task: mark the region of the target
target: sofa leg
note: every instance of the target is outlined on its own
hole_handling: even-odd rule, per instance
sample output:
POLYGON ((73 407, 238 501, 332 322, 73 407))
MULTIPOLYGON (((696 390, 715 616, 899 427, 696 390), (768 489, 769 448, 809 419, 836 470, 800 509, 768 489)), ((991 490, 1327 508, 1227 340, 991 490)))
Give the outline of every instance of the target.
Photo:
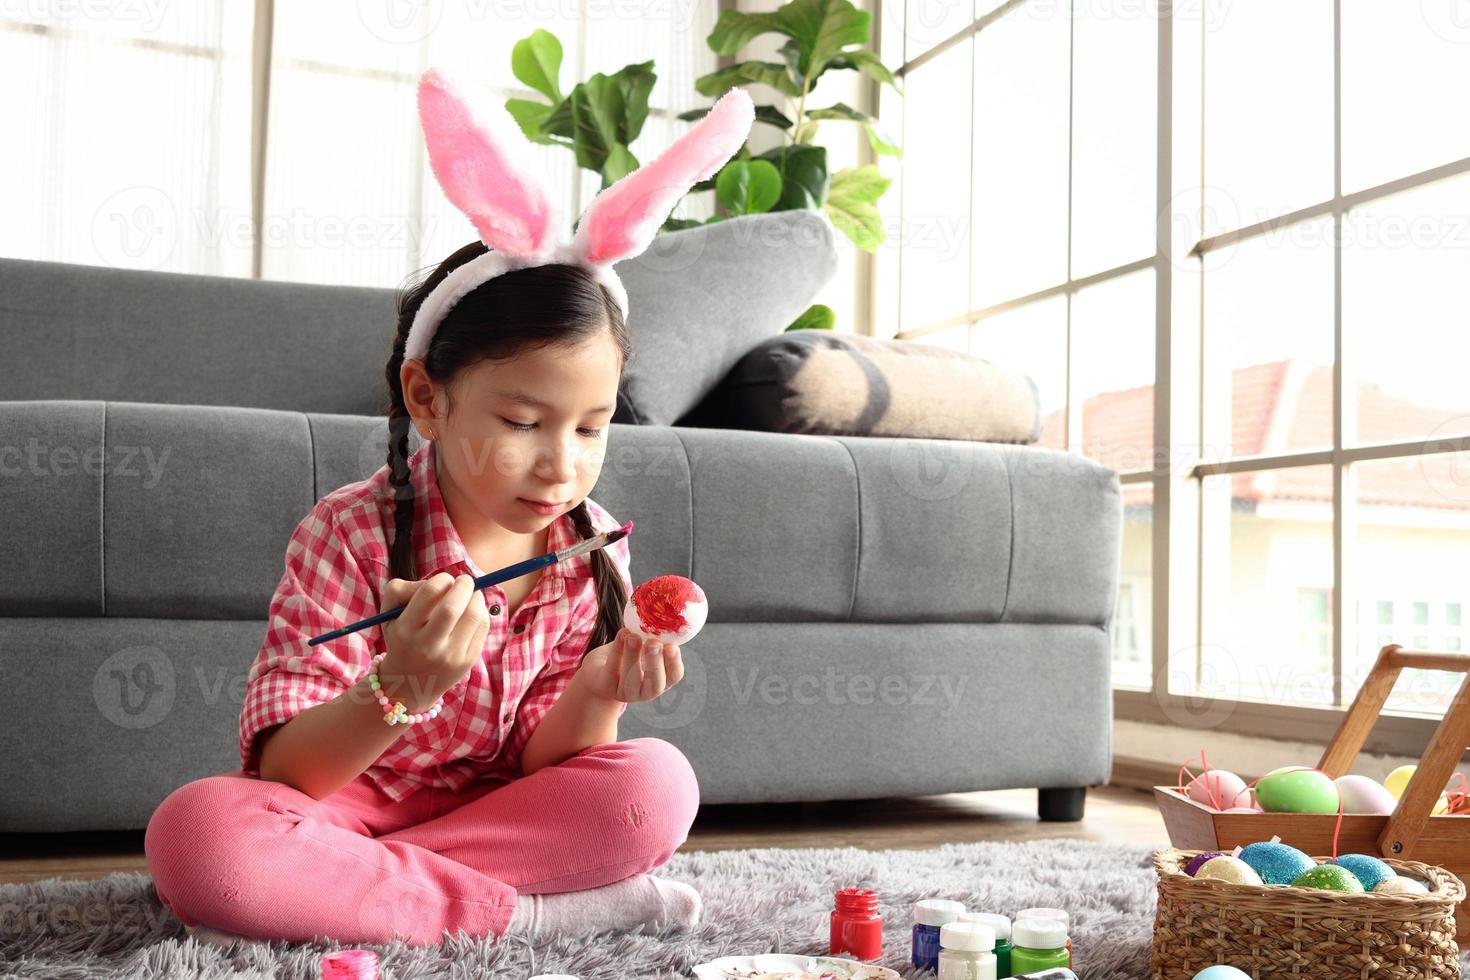
POLYGON ((1063 787, 1061 788, 1038 788, 1038 813, 1041 821, 1078 821, 1083 818, 1086 798, 1086 787, 1063 787))

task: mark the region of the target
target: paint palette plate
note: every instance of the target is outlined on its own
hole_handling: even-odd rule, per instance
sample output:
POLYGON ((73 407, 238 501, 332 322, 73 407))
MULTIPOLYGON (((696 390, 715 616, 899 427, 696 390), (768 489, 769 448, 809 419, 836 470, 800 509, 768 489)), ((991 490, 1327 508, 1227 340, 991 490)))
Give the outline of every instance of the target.
POLYGON ((693 967, 697 980, 900 980, 900 975, 894 970, 839 957, 784 954, 761 954, 746 956, 727 956, 693 967))

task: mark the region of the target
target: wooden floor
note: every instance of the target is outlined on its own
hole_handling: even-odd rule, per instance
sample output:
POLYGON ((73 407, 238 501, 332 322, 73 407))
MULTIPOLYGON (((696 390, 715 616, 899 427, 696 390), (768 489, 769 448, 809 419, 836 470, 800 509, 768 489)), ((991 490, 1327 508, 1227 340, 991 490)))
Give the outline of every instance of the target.
MULTIPOLYGON (((923 849, 953 842, 1070 838, 1121 843, 1167 844, 1167 834, 1150 794, 1117 786, 1090 789, 1085 820, 1074 823, 1042 823, 1036 817, 1036 791, 1022 790, 952 794, 925 797, 783 804, 703 805, 682 851, 767 847, 859 847, 869 849, 923 849)), ((77 878, 101 877, 116 871, 148 872, 140 832, 31 834, 0 834, 0 882, 24 882, 54 877, 77 878)))

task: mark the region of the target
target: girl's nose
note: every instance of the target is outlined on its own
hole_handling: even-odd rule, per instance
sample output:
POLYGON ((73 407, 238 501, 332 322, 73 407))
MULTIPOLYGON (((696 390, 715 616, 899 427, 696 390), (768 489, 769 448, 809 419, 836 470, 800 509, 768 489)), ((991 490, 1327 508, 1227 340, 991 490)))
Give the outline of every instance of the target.
POLYGON ((565 483, 574 483, 577 473, 577 461, 582 448, 573 441, 568 440, 538 450, 537 469, 548 482, 565 483))

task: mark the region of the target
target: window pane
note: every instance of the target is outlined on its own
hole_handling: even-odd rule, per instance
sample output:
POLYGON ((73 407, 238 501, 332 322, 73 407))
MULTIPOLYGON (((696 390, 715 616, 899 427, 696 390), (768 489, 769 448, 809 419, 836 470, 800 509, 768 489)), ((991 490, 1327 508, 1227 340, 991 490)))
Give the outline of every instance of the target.
POLYGON ((1204 132, 1206 211, 1221 227, 1206 227, 1207 236, 1233 225, 1246 226, 1332 197, 1333 176, 1333 0, 1295 0, 1289 3, 1248 3, 1231 5, 1228 16, 1215 18, 1205 32, 1204 132))
POLYGON ((961 324, 913 337, 911 342, 929 345, 963 353, 968 353, 969 339, 971 328, 965 324, 961 324))
POLYGON ((1368 443, 1406 439, 1431 439, 1470 432, 1470 392, 1465 383, 1465 364, 1470 361, 1470 301, 1466 273, 1470 266, 1470 175, 1464 175, 1373 202, 1350 212, 1344 217, 1343 286, 1344 336, 1350 355, 1346 365, 1358 378, 1358 419, 1353 442, 1368 443))
POLYGON ((1151 687, 1152 662, 1151 643, 1152 587, 1152 486, 1147 483, 1129 483, 1122 486, 1123 508, 1123 526, 1120 589, 1111 626, 1113 658, 1113 681, 1115 686, 1147 689, 1151 687))
POLYGON ((1344 191, 1351 192, 1470 155, 1470 130, 1463 112, 1445 115, 1446 102, 1430 93, 1470 92, 1470 24, 1463 4, 1452 0, 1428 0, 1422 3, 1346 3, 1342 5, 1343 165, 1344 191))
POLYGON ((1290 704, 1332 704, 1331 622, 1303 624, 1298 604, 1301 589, 1329 593, 1333 586, 1333 507, 1331 467, 1326 465, 1272 470, 1205 479, 1203 489, 1203 533, 1202 646, 1198 693, 1290 704))
POLYGON ((1332 446, 1333 266, 1330 219, 1321 219, 1270 232, 1207 254, 1203 278, 1205 350, 1204 406, 1206 421, 1205 451, 1223 456, 1261 455, 1332 446))
MULTIPOLYGON (((900 37, 903 61, 911 60, 973 22, 976 15, 974 0, 902 0, 879 5, 889 20, 883 26, 885 35, 891 31, 900 37)), ((982 5, 982 11, 994 5, 987 2, 982 5)))
POLYGON ((1122 7, 1109 0, 1076 0, 1073 31, 1073 181, 1072 276, 1077 278, 1126 264, 1155 252, 1157 109, 1157 6, 1150 4, 1122 7))
MULTIPOLYGON (((983 30, 975 41, 974 180, 974 307, 982 308, 1066 281, 1067 249, 1068 95, 1068 20, 1066 4, 1023 4, 983 30)), ((947 125, 965 128, 954 90, 945 94, 947 125)))
POLYGON ((981 320, 973 329, 970 352, 979 357, 1028 374, 1037 385, 1044 422, 1038 444, 1060 449, 1065 448, 1066 363, 1066 313, 1065 296, 1054 296, 1041 301, 1020 306, 981 320))
MULTIPOLYGON (((1384 644, 1397 643, 1411 649, 1458 650, 1464 636, 1459 611, 1470 596, 1470 580, 1459 574, 1470 539, 1470 453, 1439 453, 1352 464, 1356 484, 1356 527, 1347 529, 1356 547, 1351 556, 1360 596, 1391 612, 1382 625, 1364 627, 1346 648, 1344 697, 1353 697, 1384 644)), ((1404 713, 1443 716, 1464 676, 1438 671, 1407 670, 1403 672, 1386 707, 1404 713)))
POLYGON ((1153 445, 1155 353, 1154 272, 1150 268, 1079 290, 1073 301, 1072 324, 1074 355, 1073 397, 1082 403, 1080 450, 1086 455, 1120 472, 1148 470, 1152 467, 1153 445))
POLYGON ((969 100, 971 89, 971 41, 967 39, 906 76, 905 91, 901 264, 900 328, 906 330, 965 313, 968 308, 969 182, 965 179, 970 161, 969 100))

